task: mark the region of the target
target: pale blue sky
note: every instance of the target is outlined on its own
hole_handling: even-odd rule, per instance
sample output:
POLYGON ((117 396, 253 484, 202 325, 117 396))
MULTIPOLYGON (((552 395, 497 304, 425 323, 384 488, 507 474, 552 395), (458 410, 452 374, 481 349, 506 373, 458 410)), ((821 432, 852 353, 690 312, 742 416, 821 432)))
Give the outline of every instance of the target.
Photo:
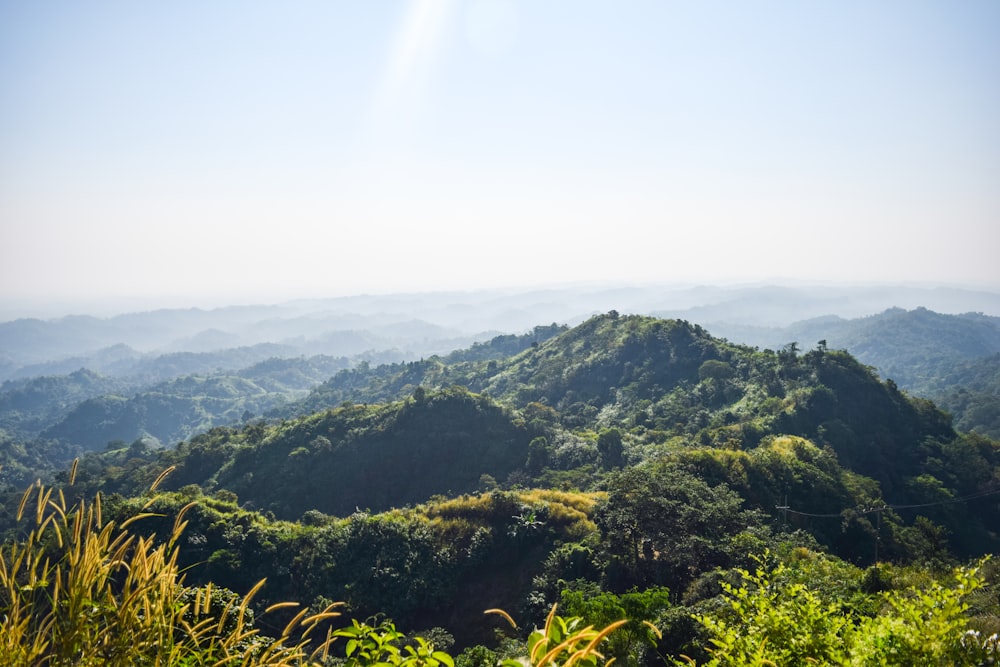
POLYGON ((0 2, 0 298, 75 299, 146 295, 152 305, 167 299, 263 301, 294 296, 595 281, 723 283, 780 277, 816 281, 916 281, 1000 285, 1000 1, 559 2, 542 0, 422 0, 415 2, 49 2, 0 2))

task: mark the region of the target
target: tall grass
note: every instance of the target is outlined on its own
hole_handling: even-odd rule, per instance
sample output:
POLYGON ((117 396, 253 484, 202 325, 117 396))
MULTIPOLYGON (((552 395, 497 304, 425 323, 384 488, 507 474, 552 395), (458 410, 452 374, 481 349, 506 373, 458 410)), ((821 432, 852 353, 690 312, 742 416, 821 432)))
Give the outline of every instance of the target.
MULTIPOLYGON (((329 607, 316 614, 304 609, 294 616, 277 639, 261 637, 250 621, 249 604, 264 584, 263 579, 241 599, 235 595, 219 610, 212 608, 212 588, 185 589, 178 563, 178 540, 187 524, 183 517, 194 503, 185 506, 176 518, 170 536, 160 543, 153 537, 144 537, 129 531, 132 524, 152 515, 144 510, 118 525, 103 518, 100 497, 68 507, 64 494, 36 483, 24 493, 17 512, 17 522, 34 522, 24 538, 0 546, 0 667, 176 666, 225 665, 269 666, 315 664, 326 657, 332 637, 328 634, 314 642, 309 636, 326 620, 339 614, 329 607)), ((268 609, 292 607, 298 603, 281 603, 268 609)), ((69 477, 72 485, 76 463, 69 477)))
MULTIPOLYGON (((592 626, 583 627, 583 619, 578 617, 564 618, 556 614, 557 606, 553 605, 542 628, 533 630, 529 635, 527 642, 528 654, 524 658, 504 660, 500 667, 597 667, 608 667, 615 659, 607 659, 598 650, 599 645, 612 633, 627 623, 624 619, 612 623, 600 629, 596 629, 592 626)), ((508 613, 500 609, 489 609, 484 613, 501 615, 516 630, 516 623, 508 613)))

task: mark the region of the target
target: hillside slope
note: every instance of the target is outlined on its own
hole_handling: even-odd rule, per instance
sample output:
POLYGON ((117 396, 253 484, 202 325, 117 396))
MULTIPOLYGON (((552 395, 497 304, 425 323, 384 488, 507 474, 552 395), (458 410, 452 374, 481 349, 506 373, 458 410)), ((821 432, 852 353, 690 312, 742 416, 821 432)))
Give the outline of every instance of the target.
MULTIPOLYGON (((906 395, 845 352, 820 348, 801 354, 792 346, 776 353, 732 345, 687 322, 610 314, 596 317, 509 357, 445 363, 442 359, 344 371, 324 386, 326 393, 336 388, 338 403, 304 417, 209 431, 145 464, 117 462, 115 480, 104 479, 105 488, 134 495, 168 464, 178 467, 168 484, 173 488, 195 483, 208 492, 226 488, 254 506, 291 519, 311 509, 344 516, 359 507, 380 510, 423 501, 434 495, 469 492, 496 484, 533 484, 586 488, 597 486, 615 469, 673 457, 740 489, 751 506, 773 514, 776 499, 784 495, 798 507, 819 508, 809 486, 786 479, 772 468, 751 488, 731 465, 750 466, 721 452, 771 452, 776 438, 795 437, 808 444, 794 449, 798 475, 829 480, 831 497, 846 505, 888 498, 894 503, 922 504, 989 490, 997 459, 995 442, 957 437, 946 415, 929 402, 906 395), (729 463, 704 467, 707 459, 687 456, 693 451, 712 452, 708 458, 729 463)), ((828 544, 841 538, 818 529, 828 544)), ((991 531, 992 519, 972 532, 991 531)), ((976 550, 963 536, 961 550, 976 550)))

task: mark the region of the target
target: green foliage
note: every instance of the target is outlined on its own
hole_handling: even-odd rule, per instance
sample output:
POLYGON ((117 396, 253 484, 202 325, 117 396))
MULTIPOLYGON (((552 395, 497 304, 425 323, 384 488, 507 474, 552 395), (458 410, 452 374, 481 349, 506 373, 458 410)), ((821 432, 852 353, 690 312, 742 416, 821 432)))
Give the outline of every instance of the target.
POLYGON ((764 336, 758 335, 764 330, 723 332, 729 338, 767 347, 791 339, 814 340, 820 338, 832 348, 847 350, 862 362, 876 369, 883 378, 892 378, 899 387, 915 395, 932 399, 953 416, 955 428, 966 433, 972 431, 995 438, 1000 438, 1000 354, 1000 319, 979 314, 946 315, 919 308, 910 311, 893 308, 877 315, 849 320, 832 317, 805 321, 784 329, 768 331, 764 336))
MULTIPOLYGON (((253 595, 245 615, 283 599, 308 599, 316 609, 343 598, 357 617, 386 613, 394 622, 352 625, 359 635, 340 639, 394 648, 353 647, 356 662, 430 661, 442 647, 396 635, 432 625, 447 627, 461 647, 488 644, 459 658, 470 667, 524 653, 498 643, 480 610, 497 606, 539 615, 556 601, 580 622, 552 619, 531 646, 537 659, 573 635, 632 618, 602 642, 601 653, 631 666, 682 650, 702 661, 693 614, 702 620, 703 644, 750 661, 854 660, 893 661, 888 651, 915 651, 912 637, 937 630, 918 625, 948 604, 933 578, 963 558, 1000 547, 1000 444, 975 434, 956 436, 946 416, 928 401, 911 398, 845 352, 787 346, 777 353, 735 346, 685 322, 608 313, 570 330, 546 329, 534 338, 499 339, 461 354, 342 371, 306 402, 287 407, 296 418, 255 421, 246 405, 233 419, 241 425, 212 428, 171 449, 143 439, 124 439, 82 459, 71 500, 105 492, 107 516, 119 523, 138 513, 156 514, 129 525, 132 534, 157 547, 169 542, 175 521, 188 522, 177 561, 193 585, 180 599, 214 617, 239 604, 221 590, 251 590, 265 576, 269 586, 253 595), (139 497, 162 469, 177 466, 165 483, 176 492, 139 497), (877 546, 880 565, 864 570, 816 551, 824 548, 857 564, 871 563, 877 546), (748 556, 770 547, 775 555, 756 571, 748 556), (920 602, 916 590, 931 595, 934 604, 920 602)), ((187 415, 177 396, 198 397, 201 427, 252 387, 219 375, 166 382, 143 423, 187 415)), ((937 624, 944 647, 964 636, 982 652, 994 630, 995 604, 980 598, 975 629, 988 639, 972 641, 959 600, 937 624)), ((37 444, 0 433, 7 487, 27 470, 37 444)), ((131 415, 130 398, 95 400, 91 417, 131 415)), ((281 634, 271 615, 257 615, 261 630, 281 634)), ((0 520, 13 517, 16 500, 0 504, 0 520)), ((17 544, 24 531, 14 526, 6 541, 17 544)), ((274 373, 296 372, 274 361, 274 373)), ((93 429, 125 423, 116 417, 93 429)))
POLYGON ((165 442, 176 442, 219 425, 239 423, 245 414, 260 414, 302 394, 302 390, 277 389, 269 390, 240 375, 220 373, 208 376, 184 376, 146 387, 129 397, 107 394, 82 401, 60 420, 52 424, 41 433, 45 437, 75 443, 86 450, 96 450, 109 441, 118 439, 129 441, 148 433, 165 442))
POLYGON ((455 657, 455 661, 456 667, 495 667, 499 662, 499 654, 485 646, 481 645, 476 645, 463 650, 460 654, 455 657))
POLYGON ((699 368, 698 373, 699 379, 703 380, 711 378, 717 380, 726 380, 732 378, 736 375, 735 371, 731 365, 727 362, 714 359, 706 360, 699 368))
MULTIPOLYGON (((100 478, 99 489, 126 494, 138 493, 164 466, 178 466, 170 485, 198 484, 208 492, 229 488, 245 502, 290 519, 312 509, 343 517, 358 508, 384 509, 422 502, 434 494, 451 495, 479 490, 484 479, 505 486, 540 484, 570 488, 597 488, 606 472, 667 455, 683 458, 713 484, 724 482, 750 506, 768 511, 785 504, 806 513, 837 514, 887 498, 897 505, 921 505, 989 490, 1000 457, 989 447, 962 447, 943 414, 931 404, 906 396, 846 353, 821 348, 801 354, 789 348, 777 354, 731 345, 686 322, 610 314, 593 318, 568 331, 547 330, 512 357, 468 355, 373 367, 364 364, 336 376, 325 386, 341 401, 400 399, 388 404, 347 403, 290 421, 249 423, 241 428, 215 428, 173 450, 127 453, 116 450, 89 457, 82 465, 84 483, 100 478), (970 468, 960 451, 975 450, 983 465, 970 468), (812 445, 775 449, 787 438, 812 445)), ((929 555, 937 543, 963 557, 996 547, 1000 524, 987 496, 977 511, 968 513, 962 505, 922 512, 933 525, 947 528, 940 541, 916 525, 916 513, 880 517, 888 520, 886 553, 898 558, 919 543, 929 555)), ((838 553, 851 558, 869 557, 873 515, 846 514, 846 532, 835 521, 789 520, 791 527, 806 527, 838 553)))
POLYGON ((912 390, 930 398, 953 416, 956 429, 962 432, 974 432, 1000 441, 1000 353, 985 358, 948 364, 942 363, 941 370, 923 385, 912 390))
POLYGON ((183 353, 164 355, 148 361, 127 379, 107 377, 86 369, 59 376, 46 376, 6 382, 0 388, 0 426, 20 441, 40 444, 48 450, 34 469, 39 472, 64 465, 83 452, 101 450, 109 441, 148 438, 170 444, 216 426, 246 421, 249 416, 270 411, 287 402, 302 398, 310 388, 348 364, 346 359, 319 356, 306 359, 270 359, 254 364, 267 346, 257 350, 237 349, 213 355, 183 353), (219 367, 247 365, 241 371, 222 371, 219 367))
MULTIPOLYGON (((199 495, 185 511, 186 530, 179 562, 191 582, 244 591, 266 576, 269 585, 256 598, 262 605, 286 599, 314 600, 320 596, 345 600, 355 615, 386 614, 408 631, 434 624, 452 628, 462 646, 491 638, 491 630, 477 618, 483 608, 496 604, 518 609, 530 592, 534 574, 541 570, 548 554, 560 544, 597 534, 591 515, 602 495, 539 489, 515 492, 498 490, 485 494, 435 500, 415 507, 376 514, 359 511, 342 520, 313 511, 299 523, 278 520, 240 508, 231 500, 199 495), (477 621, 459 624, 461 618, 476 617, 477 621)), ((168 534, 175 516, 192 500, 180 492, 160 493, 145 511, 157 513, 135 526, 145 534, 168 534)), ((118 499, 106 509, 107 516, 124 518, 142 510, 147 499, 118 499)))
POLYGON ((67 375, 59 376, 42 376, 3 383, 0 387, 0 427, 18 438, 29 439, 36 437, 50 425, 64 418, 74 406, 85 400, 108 394, 116 394, 127 390, 132 385, 122 380, 106 377, 85 368, 67 375))
MULTIPOLYGON (((172 450, 152 452, 140 459, 107 453, 83 461, 83 468, 88 474, 92 464, 108 466, 104 472, 94 471, 103 481, 96 489, 127 494, 139 493, 162 468, 175 464, 177 471, 166 483, 173 488, 196 482, 207 491, 222 488, 235 492, 242 500, 286 518, 298 517, 310 509, 344 517, 360 506, 378 511, 424 501, 436 494, 470 492, 478 489, 482 475, 504 480, 524 469, 529 459, 529 444, 537 435, 522 419, 487 397, 453 387, 441 391, 425 392, 423 400, 375 406, 350 405, 324 411, 295 421, 271 424, 252 422, 239 429, 217 427, 172 450)), ((542 458, 531 465, 544 465, 545 448, 537 448, 533 456, 542 458)), ((85 474, 82 481, 89 484, 92 475, 85 474)))
POLYGON ((443 358, 436 356, 418 361, 384 364, 373 367, 364 362, 355 368, 343 370, 313 390, 310 395, 295 404, 290 404, 274 413, 286 417, 306 415, 343 402, 380 403, 403 399, 417 387, 442 389, 457 383, 478 392, 484 390, 486 379, 499 373, 508 358, 566 331, 568 327, 554 324, 547 326, 536 326, 532 331, 522 335, 501 335, 483 343, 476 343, 468 350, 456 350, 443 358))
POLYGON ((836 603, 826 603, 803 583, 782 581, 785 567, 781 565, 771 574, 759 568, 755 573, 738 570, 741 580, 737 585, 722 580, 721 584, 733 617, 700 615, 696 618, 707 630, 711 638, 713 659, 707 665, 793 665, 813 661, 823 664, 841 664, 845 658, 843 636, 851 623, 836 603))
MULTIPOLYGON (((728 609, 715 614, 701 613, 695 617, 707 631, 712 648, 706 665, 758 666, 814 663, 852 665, 976 665, 990 647, 969 640, 966 597, 982 584, 976 568, 956 570, 951 586, 934 581, 922 587, 876 594, 881 604, 874 615, 862 614, 843 606, 843 599, 832 599, 793 576, 785 563, 768 570, 762 559, 757 571, 737 570, 738 582, 721 581, 728 609)), ((676 660, 676 665, 695 664, 693 659, 676 660)))
POLYGON ((660 635, 655 624, 659 617, 671 607, 669 589, 655 587, 644 590, 635 589, 619 595, 607 592, 590 593, 583 590, 565 589, 561 595, 561 606, 565 613, 583 618, 586 623, 598 627, 605 627, 618 620, 627 619, 626 623, 608 637, 606 654, 616 659, 616 664, 635 666, 651 662, 651 655, 657 646, 660 635))
POLYGON ((422 637, 407 639, 403 633, 398 631, 392 622, 384 620, 374 625, 354 619, 349 627, 341 628, 332 633, 332 637, 346 639, 344 650, 345 658, 343 667, 362 667, 390 665, 396 667, 455 667, 455 662, 449 654, 443 651, 436 650, 432 644, 422 637))
POLYGON ((603 542, 610 558, 607 575, 612 590, 623 590, 636 586, 666 585, 674 590, 683 590, 692 579, 693 573, 731 564, 735 537, 761 521, 758 515, 741 509, 742 499, 724 484, 713 486, 673 463, 665 461, 650 465, 629 468, 608 477, 608 499, 598 508, 597 519, 603 542))
POLYGON ((597 446, 601 459, 602 466, 609 469, 615 468, 619 468, 624 464, 622 435, 619 429, 615 428, 603 430, 599 435, 597 442, 597 446))

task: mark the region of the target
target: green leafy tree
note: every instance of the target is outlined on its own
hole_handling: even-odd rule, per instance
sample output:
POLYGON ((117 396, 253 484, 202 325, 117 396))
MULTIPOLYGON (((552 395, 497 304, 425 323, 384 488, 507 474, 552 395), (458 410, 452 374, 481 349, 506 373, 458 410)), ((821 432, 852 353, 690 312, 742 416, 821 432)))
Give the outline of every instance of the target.
POLYGON ((608 469, 619 468, 623 466, 624 462, 624 450, 621 431, 616 428, 611 428, 602 431, 598 436, 597 446, 601 459, 602 466, 608 469))
POLYGON ((626 623, 608 637, 606 653, 616 659, 616 664, 634 666, 651 662, 650 655, 656 648, 660 635, 655 623, 659 616, 671 607, 669 590, 660 586, 643 590, 636 589, 619 595, 607 592, 591 594, 587 591, 567 589, 562 592, 561 603, 566 614, 582 617, 589 626, 604 627, 622 619, 627 619, 626 623))
POLYGON ((759 517, 742 509, 742 499, 725 484, 710 486, 692 473, 668 462, 661 463, 634 467, 614 473, 608 480, 608 498, 597 510, 596 518, 610 561, 607 574, 612 590, 626 590, 634 586, 666 585, 675 590, 683 590, 696 573, 715 567, 730 565, 732 539, 747 528, 759 523, 759 517))

